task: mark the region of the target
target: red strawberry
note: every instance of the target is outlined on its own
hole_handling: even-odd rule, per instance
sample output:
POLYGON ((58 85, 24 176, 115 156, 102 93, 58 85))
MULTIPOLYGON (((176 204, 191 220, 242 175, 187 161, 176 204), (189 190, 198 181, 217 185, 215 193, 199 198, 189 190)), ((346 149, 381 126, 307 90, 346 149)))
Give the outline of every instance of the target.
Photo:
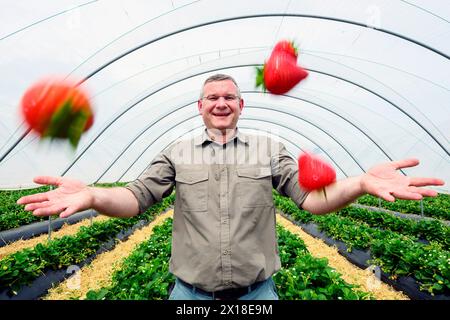
POLYGON ((93 125, 93 112, 86 93, 84 92, 72 82, 54 79, 46 79, 33 84, 25 93, 22 98, 21 105, 22 114, 29 127, 41 137, 60 138, 68 138, 71 144, 76 147, 83 132, 87 131, 93 125))
POLYGON ((277 43, 272 51, 272 55, 275 52, 281 51, 286 53, 290 55, 296 59, 298 55, 298 49, 295 45, 294 42, 286 40, 282 40, 277 43))
POLYGON ((284 40, 276 44, 268 61, 265 63, 263 68, 257 68, 257 74, 256 85, 257 87, 262 86, 264 90, 267 90, 274 94, 284 94, 290 90, 302 80, 308 76, 308 72, 301 67, 297 65, 297 50, 292 43, 284 40))
POLYGON ((332 166, 325 162, 320 158, 311 154, 307 153, 302 153, 298 159, 299 173, 299 183, 301 187, 307 191, 310 191, 322 188, 336 181, 336 175, 335 171, 332 166))

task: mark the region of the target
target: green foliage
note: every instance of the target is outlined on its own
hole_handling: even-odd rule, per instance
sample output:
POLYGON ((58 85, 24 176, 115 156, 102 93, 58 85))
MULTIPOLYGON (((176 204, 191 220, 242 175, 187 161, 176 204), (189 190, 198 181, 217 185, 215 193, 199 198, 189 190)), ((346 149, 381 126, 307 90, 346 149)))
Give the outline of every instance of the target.
POLYGON ((352 221, 364 223, 373 228, 379 228, 392 231, 401 234, 425 239, 429 241, 435 241, 441 244, 445 250, 450 250, 450 228, 437 220, 423 220, 415 221, 410 219, 400 218, 389 213, 372 211, 366 209, 353 207, 348 207, 339 211, 338 216, 343 217, 350 218, 352 221))
MULTIPOLYGON (((416 222, 404 222, 396 218, 389 217, 383 213, 372 213, 371 211, 348 208, 339 212, 322 216, 312 216, 312 220, 317 224, 319 228, 332 238, 345 242, 349 251, 353 248, 370 249, 373 262, 379 265, 385 273, 390 273, 392 278, 405 275, 411 275, 417 280, 422 289, 432 294, 450 294, 450 254, 448 250, 448 228, 441 223, 424 221, 416 222), (417 242, 419 235, 433 241, 428 245, 417 242), (403 232, 403 234, 391 230, 403 232)), ((290 202, 287 199, 275 194, 274 196, 279 198, 276 203, 290 202)), ((287 206, 276 206, 281 209, 287 206)), ((291 209, 295 211, 302 211, 299 209, 291 209)), ((295 213, 290 215, 295 219, 295 213)))
POLYGON ((33 216, 30 212, 23 210, 23 206, 17 205, 16 202, 18 199, 24 196, 29 195, 40 192, 45 192, 50 190, 50 187, 46 186, 40 188, 21 190, 0 190, 0 231, 8 230, 11 229, 34 222, 43 221, 45 218, 33 216))
POLYGON ((92 290, 87 293, 87 300, 148 300, 146 299, 156 300, 167 299, 169 285, 176 280, 169 272, 169 261, 171 249, 171 241, 172 219, 168 218, 161 226, 156 226, 153 230, 153 235, 146 241, 140 244, 125 260, 122 265, 122 269, 116 271, 113 275, 111 285, 96 291, 92 290))
POLYGON ((152 221, 154 216, 164 210, 174 202, 174 195, 171 195, 142 214, 132 218, 124 219, 118 218, 110 219, 104 222, 96 222, 88 227, 81 227, 78 233, 73 236, 66 236, 51 241, 45 244, 37 244, 34 248, 21 250, 0 260, 0 289, 10 288, 14 292, 23 285, 29 284, 46 270, 51 269, 58 269, 82 262, 92 255, 101 247, 102 243, 114 238, 120 231, 130 228, 141 220, 152 221))
POLYGON ((356 290, 356 286, 347 284, 335 270, 328 266, 328 262, 326 258, 316 258, 310 255, 303 241, 288 231, 277 225, 278 241, 282 269, 275 274, 274 279, 280 299, 285 300, 321 300, 340 299, 347 300, 372 299, 370 294, 356 290))
MULTIPOLYGON (((410 200, 397 200, 394 202, 390 202, 383 200, 379 200, 378 198, 371 195, 366 195, 359 198, 357 202, 361 204, 378 207, 381 202, 381 207, 387 209, 399 212, 406 213, 421 214, 421 206, 420 201, 410 200)), ((438 197, 424 197, 422 201, 423 205, 424 215, 426 216, 448 220, 450 220, 450 195, 444 194, 438 194, 438 197)))
MULTIPOLYGON (((122 268, 115 271, 111 285, 105 288, 89 291, 86 299, 99 300, 131 299, 135 300, 156 299, 168 299, 168 286, 174 282, 174 277, 168 272, 168 263, 170 256, 172 219, 167 219, 162 226, 155 227, 153 235, 146 241, 138 246, 122 264, 122 268)), ((283 269, 276 274, 274 278, 281 299, 370 299, 369 294, 355 290, 355 286, 348 285, 341 279, 339 274, 329 267, 326 259, 316 259, 309 254, 302 240, 281 227, 277 226, 279 252, 283 269)))
MULTIPOLYGON (((8 230, 32 223, 46 220, 49 217, 39 217, 35 216, 30 212, 24 210, 24 206, 16 203, 18 199, 24 196, 44 192, 50 191, 50 186, 44 186, 38 188, 18 190, 0 190, 0 231, 8 230)), ((94 186, 105 187, 123 186, 127 184, 123 182, 118 182, 114 183, 105 183, 97 184, 94 186)), ((56 214, 54 217, 58 217, 56 214)))

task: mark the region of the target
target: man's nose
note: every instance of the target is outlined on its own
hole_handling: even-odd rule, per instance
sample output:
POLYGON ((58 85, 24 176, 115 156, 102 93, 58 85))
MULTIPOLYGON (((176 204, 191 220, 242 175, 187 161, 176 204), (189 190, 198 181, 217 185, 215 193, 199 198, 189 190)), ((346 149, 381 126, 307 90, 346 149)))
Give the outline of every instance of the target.
POLYGON ((216 106, 227 106, 227 102, 225 98, 226 97, 219 97, 216 102, 216 106))

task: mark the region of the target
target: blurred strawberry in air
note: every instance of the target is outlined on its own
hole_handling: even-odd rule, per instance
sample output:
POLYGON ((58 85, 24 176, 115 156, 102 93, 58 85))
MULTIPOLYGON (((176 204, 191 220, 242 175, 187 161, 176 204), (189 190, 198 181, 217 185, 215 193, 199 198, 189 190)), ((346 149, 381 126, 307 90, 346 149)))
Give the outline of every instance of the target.
POLYGON ((302 80, 308 76, 308 72, 297 64, 298 50, 292 41, 284 40, 280 40, 275 46, 268 61, 267 60, 262 68, 257 68, 256 87, 260 87, 274 94, 284 94, 290 90, 302 80))
POLYGON ((68 139, 73 148, 77 146, 82 134, 92 126, 94 117, 92 106, 85 91, 76 85, 76 83, 68 80, 63 80, 56 78, 48 78, 39 81, 30 86, 23 95, 21 102, 21 112, 28 126, 31 130, 42 138, 51 138, 68 139))

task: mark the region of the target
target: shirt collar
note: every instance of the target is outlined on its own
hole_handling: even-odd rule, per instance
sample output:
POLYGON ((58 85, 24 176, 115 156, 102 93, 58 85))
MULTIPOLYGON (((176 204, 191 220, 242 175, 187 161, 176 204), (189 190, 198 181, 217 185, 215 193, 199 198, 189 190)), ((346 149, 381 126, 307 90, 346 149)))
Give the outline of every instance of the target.
MULTIPOLYGON (((205 128, 201 135, 198 135, 198 136, 194 138, 194 145, 198 146, 202 145, 207 142, 210 143, 214 141, 209 137, 207 133, 207 129, 205 128)), ((237 127, 236 129, 236 134, 230 141, 234 139, 238 139, 241 143, 248 144, 249 139, 247 134, 242 133, 237 127)))

